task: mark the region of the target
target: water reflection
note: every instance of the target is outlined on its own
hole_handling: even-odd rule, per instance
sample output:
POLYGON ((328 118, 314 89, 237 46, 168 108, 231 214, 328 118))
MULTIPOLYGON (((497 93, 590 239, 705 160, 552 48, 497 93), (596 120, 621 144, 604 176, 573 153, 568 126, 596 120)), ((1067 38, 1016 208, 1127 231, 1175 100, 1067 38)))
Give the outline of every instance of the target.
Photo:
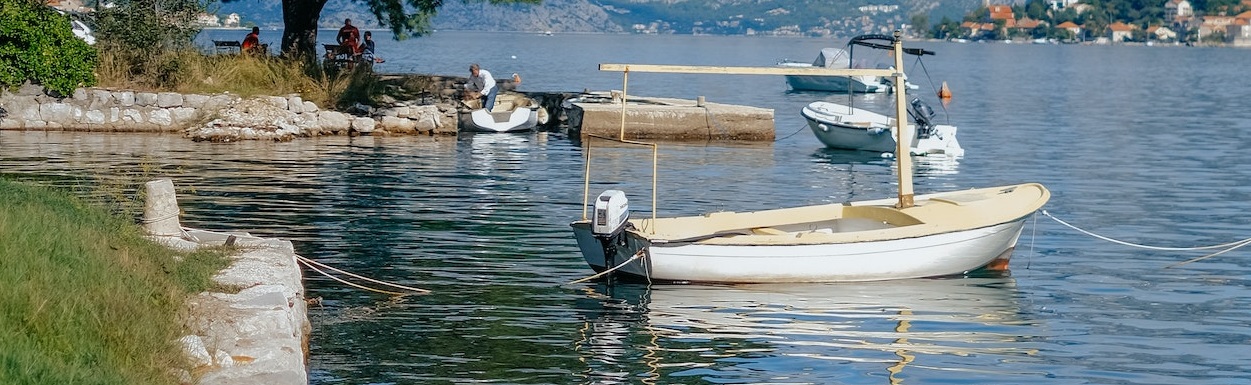
POLYGON ((581 358, 597 376, 593 381, 626 382, 631 379, 647 382, 683 382, 688 377, 719 383, 776 382, 837 383, 840 378, 881 377, 883 383, 902 384, 906 378, 933 378, 935 372, 963 372, 995 376, 994 361, 1032 356, 1037 349, 1029 343, 1031 323, 1023 317, 1012 277, 991 277, 846 284, 755 285, 730 287, 678 286, 642 287, 621 285, 590 290, 578 307, 595 317, 587 319, 577 346, 581 358), (626 373, 622 368, 630 360, 650 368, 646 373, 626 373))

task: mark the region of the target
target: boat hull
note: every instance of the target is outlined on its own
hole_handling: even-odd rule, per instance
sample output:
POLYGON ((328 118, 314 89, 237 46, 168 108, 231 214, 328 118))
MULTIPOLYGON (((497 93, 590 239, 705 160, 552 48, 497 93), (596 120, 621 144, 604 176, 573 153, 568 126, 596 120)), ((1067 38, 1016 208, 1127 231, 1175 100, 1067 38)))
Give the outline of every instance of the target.
POLYGON ((786 75, 786 81, 793 91, 804 91, 842 92, 865 93, 883 93, 890 89, 888 85, 873 77, 820 76, 806 75, 786 75))
POLYGON ((490 112, 484 109, 477 109, 469 113, 468 119, 462 119, 462 128, 467 131, 476 132, 520 132, 532 130, 538 125, 538 114, 536 109, 526 108, 517 108, 510 111, 490 112))
POLYGON ((847 282, 919 278, 962 274, 1010 257, 1025 224, 1023 219, 978 229, 913 238, 883 241, 839 244, 738 246, 687 244, 672 245, 653 244, 633 233, 627 233, 626 246, 617 249, 610 261, 598 241, 588 227, 573 223, 574 232, 587 263, 596 271, 601 271, 627 260, 641 249, 647 248, 645 257, 630 262, 614 272, 651 280, 673 282, 744 283, 847 282))
MULTIPOLYGON (((819 141, 829 148, 879 152, 893 152, 896 148, 894 121, 883 115, 860 109, 827 102, 814 102, 803 108, 800 113, 805 119, 810 129, 819 141)), ((910 148, 912 154, 943 154, 962 156, 964 152, 956 137, 957 127, 948 125, 936 125, 931 136, 924 138, 912 137, 910 148)))

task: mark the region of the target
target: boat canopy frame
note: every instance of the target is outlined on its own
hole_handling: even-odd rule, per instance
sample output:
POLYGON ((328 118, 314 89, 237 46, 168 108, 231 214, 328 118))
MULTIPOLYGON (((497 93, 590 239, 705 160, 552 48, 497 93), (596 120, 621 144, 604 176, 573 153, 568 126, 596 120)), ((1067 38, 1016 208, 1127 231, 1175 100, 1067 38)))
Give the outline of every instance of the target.
MULTIPOLYGON (((703 74, 756 75, 806 75, 829 76, 877 76, 893 78, 896 111, 895 115, 896 132, 901 139, 912 135, 908 130, 905 76, 902 70, 904 53, 916 55, 933 54, 933 52, 919 49, 906 49, 902 47, 902 33, 897 29, 892 36, 882 35, 863 35, 852 40, 857 44, 876 48, 885 46, 894 51, 895 67, 887 69, 795 67, 746 67, 678 65, 628 64, 603 63, 599 65, 599 71, 623 73, 622 105, 619 134, 616 138, 594 135, 590 137, 631 145, 648 146, 652 148, 652 224, 657 223, 658 143, 629 140, 625 135, 629 73, 634 72, 703 74), (889 47, 869 40, 883 40, 891 42, 889 47)), ((897 208, 907 208, 914 206, 914 197, 911 170, 911 160, 905 140, 899 139, 896 143, 895 156, 898 173, 898 193, 897 208)), ((587 211, 590 203, 591 155, 591 140, 585 143, 584 194, 582 220, 588 220, 587 211)), ((644 229, 654 234, 656 229, 644 229)))

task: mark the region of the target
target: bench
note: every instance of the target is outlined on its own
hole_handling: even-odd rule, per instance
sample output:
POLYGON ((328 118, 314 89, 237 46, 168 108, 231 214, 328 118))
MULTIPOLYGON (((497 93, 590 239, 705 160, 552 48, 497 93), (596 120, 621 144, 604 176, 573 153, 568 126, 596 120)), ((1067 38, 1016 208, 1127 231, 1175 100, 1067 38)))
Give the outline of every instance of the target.
POLYGON ((353 68, 355 64, 359 62, 371 68, 373 63, 373 55, 369 54, 354 55, 354 51, 350 46, 331 44, 322 44, 325 50, 324 59, 324 64, 328 67, 332 67, 336 68, 345 67, 349 69, 353 68))
POLYGON ((241 47, 241 43, 238 41, 233 41, 213 40, 213 42, 216 52, 221 53, 240 53, 241 47))

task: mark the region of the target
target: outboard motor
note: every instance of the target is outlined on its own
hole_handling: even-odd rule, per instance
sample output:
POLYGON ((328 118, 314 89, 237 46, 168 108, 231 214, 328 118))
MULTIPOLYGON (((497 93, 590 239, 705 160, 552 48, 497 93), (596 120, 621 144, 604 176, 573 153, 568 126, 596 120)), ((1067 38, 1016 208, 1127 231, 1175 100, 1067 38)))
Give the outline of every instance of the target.
POLYGON ((600 242, 604 255, 605 268, 611 269, 617 265, 616 259, 620 250, 626 247, 626 237, 623 232, 630 226, 629 221, 628 201, 623 191, 615 190, 606 190, 595 199, 591 225, 592 233, 600 242))
POLYGON ((934 110, 927 104, 918 98, 913 98, 908 109, 909 114, 913 119, 917 126, 917 138, 927 138, 934 134, 935 129, 933 121, 935 114, 934 110))
POLYGON ((592 233, 599 238, 610 238, 618 234, 624 230, 629 216, 628 201, 623 191, 616 190, 606 190, 597 197, 595 201, 592 219, 592 233))

